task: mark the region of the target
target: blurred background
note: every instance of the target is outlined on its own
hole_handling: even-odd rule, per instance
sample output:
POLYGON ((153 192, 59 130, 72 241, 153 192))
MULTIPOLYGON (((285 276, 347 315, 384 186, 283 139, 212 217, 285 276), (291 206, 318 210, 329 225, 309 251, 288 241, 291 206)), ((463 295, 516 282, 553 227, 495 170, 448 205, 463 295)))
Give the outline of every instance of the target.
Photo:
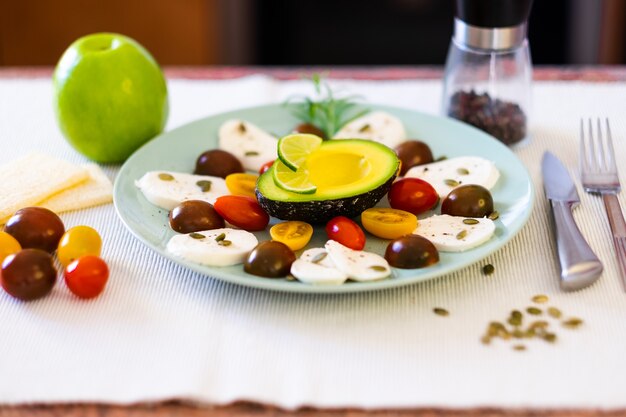
MULTIPOLYGON (((443 65, 452 33, 454 0, 446 0, 190 0, 0 0, 0 66, 25 66, 54 65, 68 45, 82 35, 102 31, 118 32, 133 37, 149 49, 162 65, 192 66, 203 65, 307 66, 314 65, 443 65)), ((529 24, 529 37, 533 61, 536 65, 626 64, 626 42, 624 28, 626 13, 626 0, 535 0, 529 24)))

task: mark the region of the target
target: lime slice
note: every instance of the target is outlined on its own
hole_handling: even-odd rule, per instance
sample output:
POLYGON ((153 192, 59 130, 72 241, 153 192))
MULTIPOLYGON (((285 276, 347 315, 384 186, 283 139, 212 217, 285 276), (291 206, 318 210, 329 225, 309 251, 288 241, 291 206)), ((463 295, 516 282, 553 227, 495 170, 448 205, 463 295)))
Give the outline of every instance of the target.
POLYGON ((317 188, 312 182, 310 182, 308 171, 304 169, 294 171, 277 159, 272 168, 272 173, 275 184, 280 188, 292 192, 302 194, 312 194, 316 192, 317 188))
POLYGON ((320 137, 310 134, 293 134, 281 138, 278 142, 277 148, 278 158, 288 167, 293 171, 297 171, 305 162, 309 154, 320 146, 323 141, 320 137))

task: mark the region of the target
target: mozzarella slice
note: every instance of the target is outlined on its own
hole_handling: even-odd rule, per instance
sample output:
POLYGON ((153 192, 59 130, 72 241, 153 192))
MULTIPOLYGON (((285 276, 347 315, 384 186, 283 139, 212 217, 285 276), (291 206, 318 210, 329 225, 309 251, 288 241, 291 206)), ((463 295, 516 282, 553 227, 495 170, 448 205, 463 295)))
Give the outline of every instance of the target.
POLYGON ((257 238, 251 233, 244 230, 225 228, 210 230, 187 234, 174 235, 167 244, 166 249, 174 255, 189 261, 203 265, 212 266, 229 266, 243 263, 246 257, 258 243, 257 238), (224 233, 224 238, 216 240, 216 238, 224 233), (228 245, 223 245, 227 241, 232 242, 228 245))
POLYGON ((326 267, 320 264, 304 260, 300 258, 293 263, 291 267, 291 274, 300 281, 308 284, 325 285, 339 285, 344 283, 348 278, 346 274, 335 268, 326 267))
POLYGON ((258 172, 262 165, 277 158, 277 139, 265 131, 253 124, 242 120, 234 119, 223 123, 219 131, 219 148, 232 154, 238 158, 242 163, 245 169, 258 172))
POLYGON ((328 253, 325 248, 312 248, 308 249, 301 254, 300 259, 306 261, 311 262, 315 261, 315 263, 324 267, 329 268, 335 268, 335 265, 332 260, 328 255, 328 253))
POLYGON ((218 177, 195 175, 184 173, 165 171, 150 171, 134 183, 141 191, 145 197, 150 203, 167 210, 171 210, 184 201, 191 200, 202 200, 213 204, 218 197, 231 194, 230 193, 223 178, 218 177), (210 181, 210 187, 208 191, 202 191, 203 187, 207 187, 205 182, 198 185, 198 181, 210 181))
POLYGON ((444 252, 460 252, 474 248, 484 243, 490 239, 495 231, 495 223, 491 220, 487 218, 472 218, 469 222, 477 221, 477 224, 467 224, 463 221, 469 218, 446 215, 435 215, 418 221, 418 225, 413 233, 421 236, 431 241, 438 250, 444 252))
POLYGON ((369 252, 352 250, 333 240, 328 240, 325 245, 328 255, 339 270, 343 272, 351 279, 355 281, 370 281, 382 279, 390 276, 391 270, 387 261, 381 256, 377 254, 369 252))
POLYGON ((445 197, 455 186, 448 185, 449 180, 453 180, 460 185, 469 184, 477 184, 489 189, 494 187, 500 175, 498 170, 493 162, 477 156, 465 156, 463 157, 458 157, 428 164, 420 165, 410 168, 405 175, 405 177, 414 177, 419 178, 431 184, 441 197, 445 197))
POLYGON ((407 139, 406 132, 403 123, 396 117, 388 113, 380 111, 376 111, 365 115, 352 121, 339 130, 333 139, 367 139, 379 142, 391 148, 393 148, 407 139))

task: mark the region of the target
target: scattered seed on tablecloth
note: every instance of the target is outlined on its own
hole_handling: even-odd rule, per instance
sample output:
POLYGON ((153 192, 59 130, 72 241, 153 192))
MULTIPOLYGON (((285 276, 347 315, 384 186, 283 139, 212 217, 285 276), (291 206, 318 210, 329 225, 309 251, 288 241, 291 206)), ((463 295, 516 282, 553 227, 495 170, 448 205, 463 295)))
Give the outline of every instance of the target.
POLYGON ((538 308, 534 307, 528 307, 526 310, 528 314, 535 315, 540 315, 542 314, 542 310, 538 308))
POLYGON ((573 317, 562 322, 563 326, 567 328, 572 328, 570 329, 578 328, 584 322, 579 318, 573 317))
POLYGON ((495 267, 491 264, 487 264, 483 266, 483 274, 486 275, 490 275, 494 273, 495 269, 495 267))
POLYGON ((552 317, 553 318, 557 319, 561 318, 562 314, 560 310, 555 307, 549 307, 547 310, 548 315, 552 317))
POLYGON ((449 311, 443 308, 435 307, 437 308, 433 308, 433 312, 438 315, 441 316, 447 316, 449 315, 449 311))
POLYGON ((539 294, 541 295, 534 295, 536 296, 532 297, 532 301, 536 303, 545 303, 550 300, 549 299, 547 295, 539 294))

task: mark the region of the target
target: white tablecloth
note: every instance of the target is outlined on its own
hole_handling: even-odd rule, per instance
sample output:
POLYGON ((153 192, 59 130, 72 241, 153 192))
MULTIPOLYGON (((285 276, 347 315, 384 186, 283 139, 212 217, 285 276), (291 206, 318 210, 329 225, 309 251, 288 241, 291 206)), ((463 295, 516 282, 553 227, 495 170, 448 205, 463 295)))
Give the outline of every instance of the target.
MULTIPOLYGON (((618 161, 626 161, 626 84, 535 83, 531 144, 515 151, 530 171, 536 190, 535 209, 528 224, 512 242, 486 260, 457 273, 420 284, 392 290, 336 296, 274 293, 227 284, 175 265, 143 246, 125 229, 111 205, 62 215, 66 225, 88 224, 100 231, 104 239, 103 255, 112 270, 109 285, 99 298, 86 302, 71 296, 61 279, 47 298, 23 304, 0 291, 0 404, 89 401, 127 403, 178 398, 221 405, 236 400, 251 400, 290 408, 305 405, 324 407, 470 407, 477 406, 626 408, 626 296, 620 284, 607 222, 599 198, 581 193, 582 205, 575 213, 581 229, 605 264, 605 273, 596 285, 575 293, 561 293, 539 167, 542 152, 552 149, 574 172, 577 165, 577 129, 580 116, 609 116, 617 144, 618 161), (584 325, 575 331, 556 326, 558 341, 553 345, 540 340, 528 340, 526 352, 513 351, 511 342, 497 341, 486 347, 479 340, 489 320, 504 320, 513 308, 525 309, 534 294, 545 294, 566 314, 584 318, 584 325), (481 267, 487 262, 495 265, 495 274, 484 277, 481 267), (450 310, 449 318, 433 314, 433 306, 450 310)), ((51 80, 0 79, 0 160, 1 164, 35 149, 75 162, 86 161, 63 140, 53 118, 51 80)), ((171 111, 168 129, 208 115, 239 107, 278 102, 296 92, 310 93, 310 86, 302 81, 284 82, 258 76, 228 81, 169 81, 171 111)), ((435 81, 341 82, 332 85, 363 96, 369 101, 437 113, 441 84, 435 81)), ((118 167, 104 167, 113 180, 118 167)), ((622 181, 626 181, 626 166, 621 166, 622 181)))

